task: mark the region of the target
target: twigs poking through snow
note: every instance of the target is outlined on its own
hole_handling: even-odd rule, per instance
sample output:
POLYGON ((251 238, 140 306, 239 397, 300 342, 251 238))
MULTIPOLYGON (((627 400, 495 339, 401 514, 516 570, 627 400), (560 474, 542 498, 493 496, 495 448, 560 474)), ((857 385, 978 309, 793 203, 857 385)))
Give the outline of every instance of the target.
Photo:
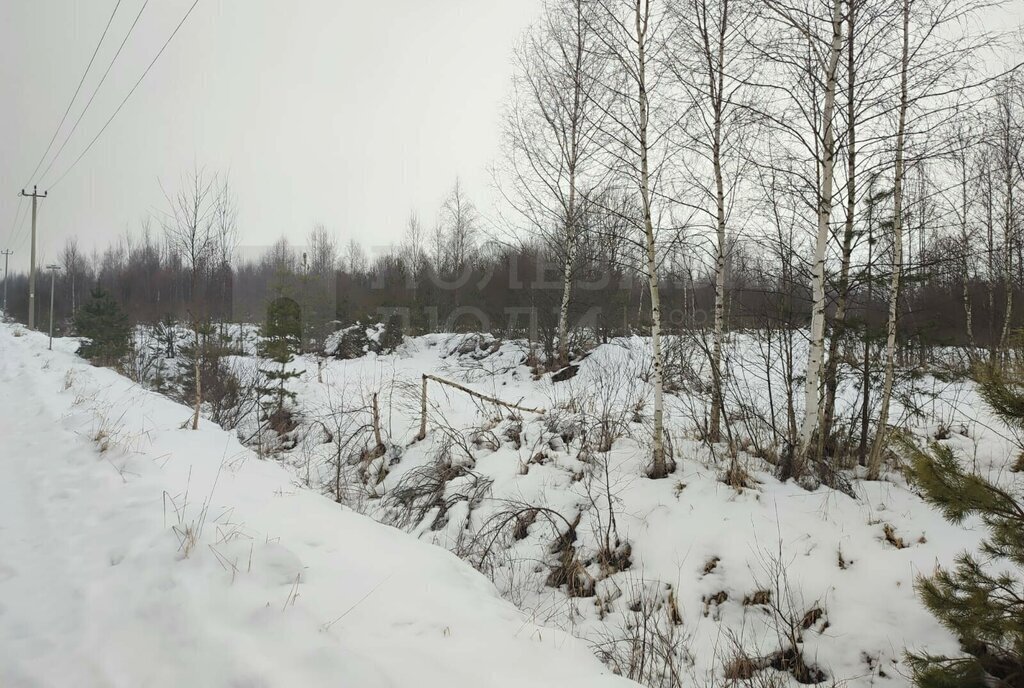
POLYGON ((295 603, 299 595, 298 590, 301 579, 301 572, 297 573, 293 584, 290 589, 289 593, 282 608, 282 612, 286 610, 288 606, 294 606, 295 603))
POLYGON ((622 616, 618 627, 607 625, 593 646, 597 656, 617 674, 639 682, 651 688, 680 688, 687 684, 684 680, 687 669, 693 665, 694 659, 687 646, 689 639, 682 631, 682 619, 675 600, 674 591, 658 583, 630 578, 626 584, 626 591, 616 587, 614 595, 628 601, 628 609, 622 616))
POLYGON ((478 506, 490 491, 493 481, 452 460, 449 443, 445 442, 441 447, 434 462, 408 471, 394 487, 385 496, 382 502, 387 511, 389 524, 403 529, 425 526, 435 532, 447 523, 448 512, 458 503, 465 502, 470 512, 478 506))
POLYGON ((806 659, 803 652, 805 632, 813 630, 820 633, 830 626, 821 602, 805 605, 798 600, 788 578, 788 566, 783 558, 781 541, 776 552, 763 552, 761 559, 766 581, 745 597, 743 602, 744 606, 761 608, 767 615, 767 625, 777 638, 778 649, 765 655, 752 656, 737 644, 737 654, 725 667, 726 678, 743 681, 751 681, 756 673, 769 669, 788 673, 800 684, 816 684, 827 680, 827 674, 820 668, 806 659))
POLYGON ((369 598, 375 592, 387 582, 394 574, 390 574, 368 591, 358 600, 337 617, 331 621, 323 625, 322 630, 326 632, 333 626, 344 618, 356 608, 369 598))
POLYGON ((180 497, 181 501, 180 506, 177 498, 166 491, 162 495, 165 528, 167 519, 167 507, 169 503, 174 512, 176 523, 172 526, 172 530, 177 538, 179 546, 178 550, 184 558, 188 558, 194 551, 201 539, 205 527, 212 498, 226 459, 222 460, 209 492, 204 500, 197 515, 188 519, 189 498, 192 470, 190 466, 185 492, 180 497))

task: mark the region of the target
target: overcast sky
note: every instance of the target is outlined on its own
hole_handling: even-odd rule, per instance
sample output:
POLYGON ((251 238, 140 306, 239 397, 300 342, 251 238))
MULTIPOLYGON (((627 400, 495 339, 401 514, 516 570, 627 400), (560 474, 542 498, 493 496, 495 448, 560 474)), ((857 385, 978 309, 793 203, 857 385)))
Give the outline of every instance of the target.
MULTIPOLYGON (((166 206, 160 184, 171 190, 194 164, 229 174, 239 202, 243 245, 266 244, 283 234, 300 244, 314 223, 323 222, 343 243, 354 237, 369 247, 400 240, 410 210, 419 211, 428 225, 457 174, 485 210, 492 198, 487 167, 498 155, 500 109, 508 94, 513 43, 538 12, 540 0, 304 0, 298 1, 202 0, 140 87, 87 156, 57 186, 51 186, 91 140, 141 74, 191 4, 191 0, 150 0, 124 49, 73 137, 39 186, 51 195, 39 205, 39 260, 54 259, 66 237, 77 235, 84 249, 102 245, 166 206)), ((0 126, 0 248, 13 247, 12 268, 28 265, 28 220, 11 237, 18 197, 56 128, 117 0, 4 0, 0 5, 0 126)), ((64 130, 70 129, 145 0, 123 0, 64 130)))

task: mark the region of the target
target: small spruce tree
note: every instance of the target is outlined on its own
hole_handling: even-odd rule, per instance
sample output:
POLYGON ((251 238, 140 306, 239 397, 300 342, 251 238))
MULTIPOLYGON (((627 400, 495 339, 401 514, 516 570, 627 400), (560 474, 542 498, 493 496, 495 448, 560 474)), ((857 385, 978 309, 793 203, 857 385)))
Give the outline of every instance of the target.
POLYGON ((400 346, 404 340, 404 336, 400 317, 396 315, 392 315, 387 320, 379 338, 378 344, 380 353, 388 353, 392 352, 400 346))
POLYGON ((122 362, 130 350, 130 336, 131 330, 127 316, 110 294, 98 285, 91 293, 90 300, 83 304, 75 316, 75 328, 78 335, 86 339, 78 350, 79 355, 98 365, 109 366, 122 362))
POLYGON ((278 366, 261 370, 266 380, 266 385, 260 390, 262 394, 272 397, 272 404, 267 408, 270 416, 280 416, 284 410, 285 401, 295 398, 295 393, 287 389, 286 384, 288 380, 298 377, 300 373, 287 370, 287 364, 293 360, 294 354, 301 350, 302 327, 301 322, 301 308, 293 299, 282 297, 272 300, 267 309, 267 318, 264 330, 264 337, 260 345, 260 355, 278 366))
POLYGON ((210 354, 210 340, 214 329, 211 322, 197 320, 192 326, 194 337, 188 337, 177 345, 176 357, 179 361, 179 401, 186 405, 193 405, 196 396, 197 372, 199 376, 200 388, 205 396, 209 379, 212 373, 212 358, 210 354))
MULTIPOLYGON (((918 591, 924 603, 940 622, 956 635, 965 654, 959 658, 920 654, 909 656, 917 685, 923 688, 948 688, 974 686, 981 688, 1024 688, 1024 576, 1024 502, 1005 488, 965 471, 948 445, 934 443, 927 449, 921 449, 908 440, 903 440, 904 451, 910 460, 910 470, 928 501, 940 509, 948 520, 959 523, 972 514, 980 517, 989 534, 981 545, 981 557, 968 553, 960 554, 953 569, 939 569, 934 576, 918 579, 918 591)), ((1010 382, 1003 373, 987 371, 979 376, 981 394, 991 408, 1010 425, 1024 429, 1024 386, 1019 379, 1010 382)))

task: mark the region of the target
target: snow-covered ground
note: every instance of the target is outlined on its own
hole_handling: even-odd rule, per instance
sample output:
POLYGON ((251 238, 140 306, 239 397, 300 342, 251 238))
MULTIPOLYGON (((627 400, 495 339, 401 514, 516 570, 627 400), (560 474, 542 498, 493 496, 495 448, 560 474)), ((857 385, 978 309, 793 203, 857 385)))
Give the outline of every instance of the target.
MULTIPOLYGON (((254 436, 255 411, 234 434, 204 421, 198 433, 180 429, 190 410, 74 357, 72 340, 57 340, 50 354, 43 338, 3 326, 0 336, 0 420, 5 439, 0 466, 0 685, 560 685, 616 685, 606 666, 651 686, 814 683, 907 687, 906 649, 956 654, 958 642, 922 608, 913 581, 978 544, 979 524, 950 525, 894 471, 875 483, 848 472, 854 497, 822 486, 812 491, 776 480, 754 444, 742 442, 738 473, 722 446, 710 451, 695 431, 707 402, 694 392, 701 356, 679 350, 698 370, 668 398, 667 426, 678 468, 666 481, 644 478, 650 432, 649 346, 641 337, 598 346, 567 382, 532 375, 522 344, 473 335, 428 335, 407 340, 395 353, 340 360, 296 359, 293 409, 298 426, 282 451, 274 452, 274 432, 263 431, 262 461, 235 439, 254 436), (514 411, 430 380, 426 438, 418 439, 424 373, 542 413, 514 411), (378 452, 372 426, 375 396, 384 448, 378 452)), ((920 437, 951 442, 971 468, 1018 491, 1021 475, 1008 472, 1021 443, 981 405, 972 383, 927 376, 906 380, 892 417, 920 437)), ((736 334, 728 349, 728 408, 738 435, 749 430, 740 417, 786 421, 779 356, 754 334, 736 334)), ((853 407, 856 383, 847 378, 837 406, 841 414, 853 407)))
POLYGON ((296 484, 295 475, 275 463, 259 460, 232 435, 204 421, 197 432, 180 429, 190 411, 106 369, 93 368, 72 354, 76 342, 57 339, 48 353, 45 337, 2 324, 0 338, 0 686, 341 686, 361 688, 419 686, 608 686, 632 684, 611 675, 583 643, 560 631, 539 627, 499 596, 492 584, 452 554, 364 517, 296 484))
MULTIPOLYGON (((670 479, 653 481, 642 476, 650 453, 646 342, 638 338, 601 346, 582 362, 578 375, 564 382, 533 378, 517 343, 497 344, 456 335, 429 335, 408 340, 395 354, 329 362, 318 381, 315 363, 301 359, 294 365, 306 374, 294 383, 301 422, 297 446, 278 458, 291 465, 300 481, 331 494, 379 520, 396 525, 459 554, 490 575, 504 595, 542 623, 555 625, 585 640, 610 665, 651 685, 721 685, 756 674, 772 682, 823 681, 854 686, 909 686, 906 649, 956 654, 958 643, 921 605, 914 591, 914 579, 952 561, 961 550, 975 548, 981 533, 976 521, 952 526, 922 500, 896 471, 877 483, 853 479, 854 498, 822 486, 813 492, 773 478, 770 465, 750 455, 741 459, 750 478, 740 490, 722 481, 730 462, 697 442, 690 410, 702 404, 682 393, 670 399, 668 423, 678 467, 670 479), (545 409, 545 414, 515 413, 430 381, 428 437, 418 441, 422 373, 454 381, 507 402, 545 409), (377 395, 387 453, 374 459, 369 424, 373 394, 377 395), (557 578, 559 566, 570 563, 577 595, 557 578), (344 428, 323 429, 341 410, 353 421, 344 428), (603 426, 612 426, 610 446, 595 440, 603 426), (570 550, 559 541, 571 527, 570 550), (349 445, 339 435, 355 433, 349 445)), ((925 439, 944 426, 963 457, 988 476, 1015 481, 1005 470, 1018 452, 998 422, 985 412, 969 382, 946 384, 927 378, 906 391, 919 409, 897 405, 893 416, 925 439)), ((750 402, 768 409, 768 391, 758 387, 756 346, 739 342, 731 346, 731 379, 752 392, 750 402)))

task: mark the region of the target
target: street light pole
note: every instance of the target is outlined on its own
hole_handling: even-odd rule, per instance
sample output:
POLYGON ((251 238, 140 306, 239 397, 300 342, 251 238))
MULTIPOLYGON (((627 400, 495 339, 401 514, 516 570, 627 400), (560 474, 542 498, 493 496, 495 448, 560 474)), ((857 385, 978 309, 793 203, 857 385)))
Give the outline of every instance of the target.
POLYGON ((52 350, 53 329, 54 315, 55 276, 58 270, 60 270, 60 266, 55 264, 49 264, 47 267, 51 274, 51 285, 49 323, 49 350, 52 350))

